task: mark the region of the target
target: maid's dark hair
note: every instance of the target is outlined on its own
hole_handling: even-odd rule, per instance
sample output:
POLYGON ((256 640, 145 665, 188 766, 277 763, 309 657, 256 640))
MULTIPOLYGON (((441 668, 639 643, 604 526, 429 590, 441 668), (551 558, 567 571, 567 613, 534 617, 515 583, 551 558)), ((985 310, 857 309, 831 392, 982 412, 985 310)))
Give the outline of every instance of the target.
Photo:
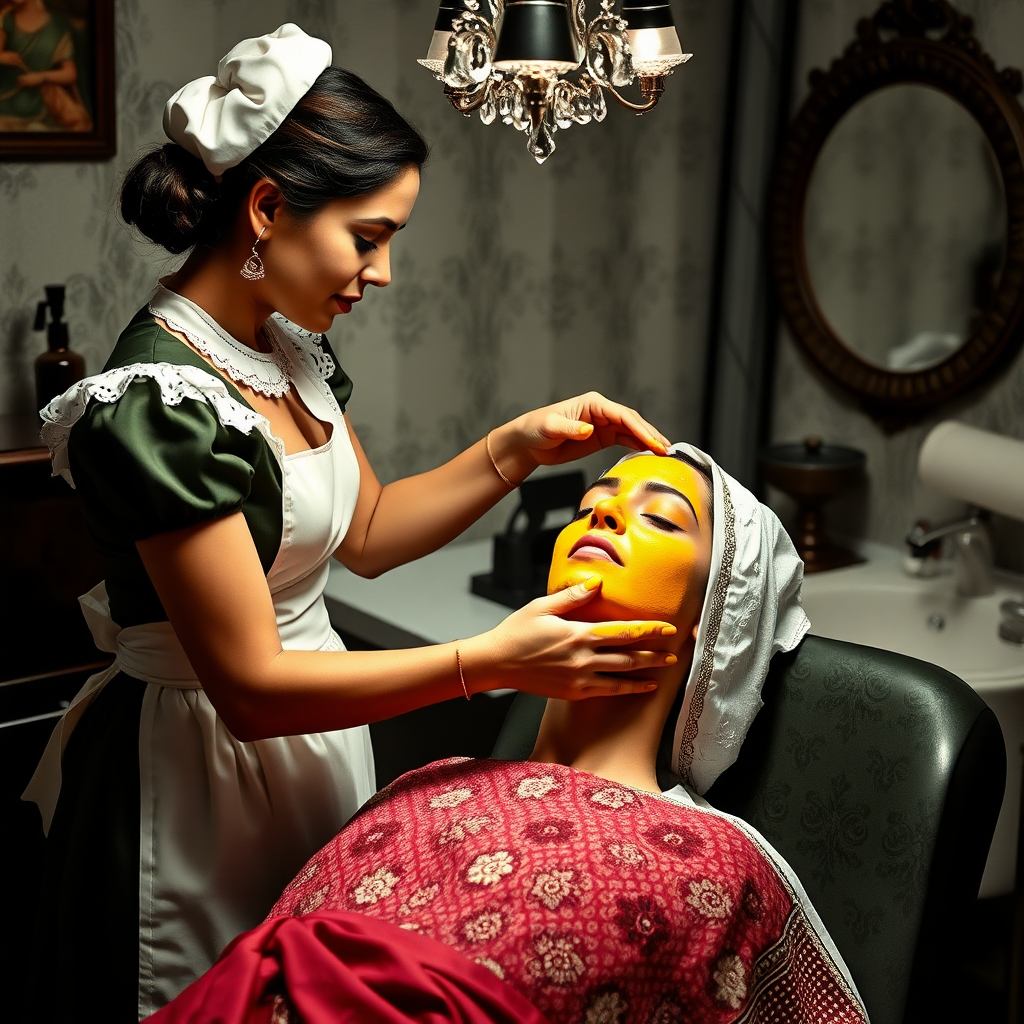
POLYGON ((218 183, 199 159, 174 142, 166 144, 141 157, 127 173, 120 190, 120 208, 123 219, 170 253, 181 253, 197 245, 214 245, 225 236, 242 201, 255 183, 265 176, 277 184, 289 209, 298 216, 312 214, 334 199, 367 195, 389 184, 408 166, 420 167, 427 160, 428 146, 422 136, 387 100, 352 72, 329 66, 271 136, 239 165, 226 171, 218 183))

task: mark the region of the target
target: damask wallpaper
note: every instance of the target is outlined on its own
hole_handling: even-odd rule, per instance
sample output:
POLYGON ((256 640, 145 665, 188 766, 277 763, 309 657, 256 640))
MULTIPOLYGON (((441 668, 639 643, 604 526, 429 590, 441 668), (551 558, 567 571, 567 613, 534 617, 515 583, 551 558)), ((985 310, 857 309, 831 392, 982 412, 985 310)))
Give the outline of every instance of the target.
POLYGON ((715 0, 674 0, 680 36, 696 57, 673 77, 659 109, 641 119, 615 107, 602 125, 576 126, 557 135, 558 152, 541 167, 526 152, 524 135, 461 117, 445 102, 441 88, 414 60, 426 51, 437 0, 180 0, 176 4, 117 0, 118 157, 108 164, 0 164, 0 412, 32 412, 32 359, 46 344, 30 323, 44 284, 67 281, 72 345, 85 355, 88 373, 99 370, 122 327, 176 262, 131 235, 115 214, 118 177, 138 153, 161 139, 161 106, 172 90, 190 78, 210 73, 220 55, 238 40, 292 20, 333 43, 335 62, 350 67, 391 98, 424 131, 433 148, 414 216, 394 246, 393 284, 335 323, 331 340, 357 386, 349 412, 377 473, 385 480, 429 468, 483 435, 488 428, 528 408, 592 388, 638 406, 671 437, 694 437, 698 430, 731 5, 715 0))
MULTIPOLYGON (((865 310, 882 321, 864 332, 887 346, 917 330, 953 331, 957 319, 970 314, 970 297, 954 295, 948 275, 954 273, 960 285, 985 241, 993 213, 984 163, 971 137, 960 130, 957 120, 942 111, 942 97, 926 111, 917 104, 884 104, 850 139, 847 156, 862 165, 844 177, 832 166, 814 194, 817 220, 812 217, 809 238, 834 316, 865 316, 865 310), (917 159, 901 162, 904 172, 919 171, 917 200, 926 189, 963 189, 962 176, 973 176, 974 186, 954 202, 910 202, 871 222, 897 228, 900 211, 905 221, 890 240, 899 240, 904 252, 850 222, 862 173, 871 161, 871 144, 888 142, 888 155, 893 153, 894 132, 922 147, 917 159), (916 268, 914 289, 882 293, 908 263, 916 268)), ((896 546, 919 516, 939 523, 963 512, 963 506, 926 491, 916 480, 916 458, 927 431, 939 420, 955 419, 1013 437, 1024 438, 1024 354, 990 384, 914 426, 889 436, 854 403, 813 369, 783 328, 775 368, 772 439, 789 442, 814 433, 833 443, 851 445, 868 452, 867 486, 850 498, 833 502, 827 512, 836 531, 896 546)), ((873 14, 878 0, 804 0, 798 46, 796 106, 806 97, 808 71, 828 66, 853 38, 856 19, 873 14)), ((974 18, 978 38, 999 66, 1024 67, 1024 5, 1017 0, 955 0, 956 7, 974 18)), ((997 562, 1024 571, 1024 526, 996 516, 997 562)), ((791 512, 785 497, 774 493, 769 498, 784 517, 791 512)), ((893 188, 913 185, 893 180, 893 188)))

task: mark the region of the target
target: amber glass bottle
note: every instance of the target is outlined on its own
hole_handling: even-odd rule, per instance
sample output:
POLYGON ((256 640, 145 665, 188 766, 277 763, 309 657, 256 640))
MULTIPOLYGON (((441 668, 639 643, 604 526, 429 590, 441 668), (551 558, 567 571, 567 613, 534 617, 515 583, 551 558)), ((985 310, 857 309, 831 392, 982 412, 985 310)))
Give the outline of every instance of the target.
POLYGON ((37 408, 42 409, 55 397, 68 389, 85 375, 84 359, 81 355, 70 350, 68 326, 64 319, 65 289, 63 285, 45 286, 47 299, 38 304, 34 328, 38 331, 47 328, 48 349, 37 357, 34 364, 37 408), (50 321, 47 325, 47 309, 50 313, 50 321))

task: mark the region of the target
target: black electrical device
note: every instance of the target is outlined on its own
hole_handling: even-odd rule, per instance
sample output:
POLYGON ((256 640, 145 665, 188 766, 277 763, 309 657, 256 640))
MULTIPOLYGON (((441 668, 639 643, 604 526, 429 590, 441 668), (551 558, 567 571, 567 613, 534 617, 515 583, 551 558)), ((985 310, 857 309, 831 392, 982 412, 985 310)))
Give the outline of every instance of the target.
POLYGON ((554 544, 562 526, 544 526, 550 514, 568 510, 575 513, 585 492, 585 478, 580 471, 556 474, 525 481, 520 487, 520 503, 510 519, 504 532, 493 537, 492 571, 471 577, 471 592, 512 608, 518 608, 547 592, 547 582, 554 544))

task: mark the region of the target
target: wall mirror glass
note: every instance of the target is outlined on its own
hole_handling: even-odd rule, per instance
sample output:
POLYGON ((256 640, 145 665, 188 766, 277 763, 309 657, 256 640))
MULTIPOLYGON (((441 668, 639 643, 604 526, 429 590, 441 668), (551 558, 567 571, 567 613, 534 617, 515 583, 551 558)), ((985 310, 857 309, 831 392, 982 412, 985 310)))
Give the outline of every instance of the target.
POLYGON ((891 0, 857 26, 857 38, 828 71, 811 73, 811 93, 793 121, 777 163, 771 194, 771 255, 782 311, 794 338, 821 371, 859 398, 868 411, 895 428, 996 373, 1019 348, 1024 317, 1024 116, 1016 96, 1023 87, 1019 70, 998 71, 973 37, 971 21, 943 0, 891 0))
POLYGON ((811 286, 823 313, 838 337, 858 356, 875 367, 900 371, 924 369, 939 364, 965 344, 980 314, 988 307, 1001 278, 1006 238, 1005 200, 1001 176, 991 146, 974 118, 950 96, 925 86, 909 84, 886 87, 860 100, 841 119, 826 140, 811 173, 805 206, 804 239, 811 286))

